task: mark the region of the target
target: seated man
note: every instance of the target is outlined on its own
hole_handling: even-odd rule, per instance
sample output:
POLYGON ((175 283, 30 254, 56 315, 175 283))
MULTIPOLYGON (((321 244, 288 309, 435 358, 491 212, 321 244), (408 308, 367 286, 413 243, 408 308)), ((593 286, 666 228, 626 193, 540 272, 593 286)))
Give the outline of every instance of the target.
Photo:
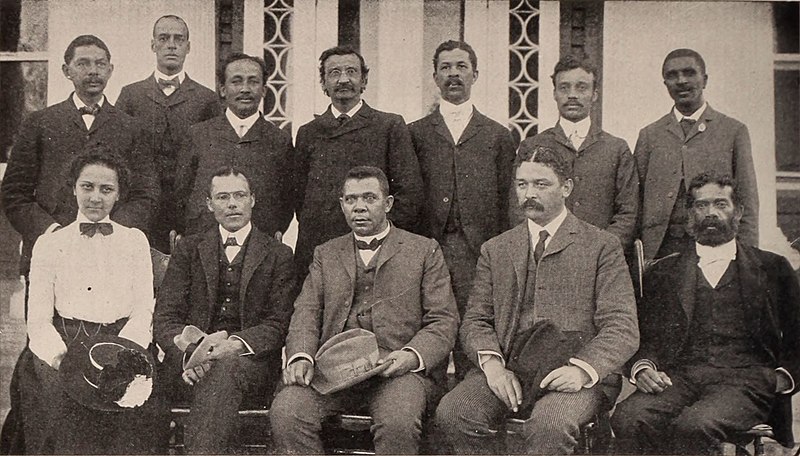
MULTIPOLYGON (((480 453, 499 454, 502 450, 495 438, 497 426, 511 412, 522 414, 525 421, 522 431, 523 447, 507 450, 531 454, 568 454, 574 451, 581 426, 587 423, 597 412, 609 410, 620 390, 621 378, 617 373, 638 347, 638 331, 633 291, 619 238, 579 219, 566 209, 565 202, 573 187, 566 164, 561 156, 550 148, 538 146, 520 151, 515 163, 515 188, 519 204, 528 220, 483 244, 460 335, 464 352, 474 364, 462 382, 443 398, 436 412, 436 423, 455 454, 480 453), (512 354, 532 330, 545 323, 564 338, 547 337, 543 342, 551 344, 552 351, 562 350, 568 339, 573 349, 551 363, 527 390, 522 389, 533 376, 511 369, 511 363, 519 360, 512 354), (533 405, 531 410, 521 410, 523 402, 533 405)), ((532 358, 550 357, 549 350, 534 350, 532 358)))
POLYGON ((325 416, 344 410, 354 411, 366 405, 375 422, 372 427, 376 454, 418 454, 424 412, 437 396, 437 385, 443 385, 449 355, 457 335, 458 315, 444 258, 436 241, 413 234, 391 225, 386 217, 393 204, 386 175, 376 167, 358 166, 349 171, 342 186, 340 204, 352 233, 331 240, 316 248, 302 291, 297 299, 286 342, 287 365, 283 373, 284 389, 277 394, 270 411, 271 426, 278 453, 318 454, 323 452, 320 436, 321 422, 325 416), (378 365, 391 362, 379 375, 341 391, 324 395, 309 387, 315 375, 315 354, 320 346, 337 334, 359 328, 373 332, 377 339, 380 357, 378 365))
POLYGON ((161 381, 167 383, 168 397, 189 397, 191 409, 185 433, 187 453, 225 453, 231 433, 235 428, 237 412, 241 402, 251 397, 268 405, 278 379, 282 348, 297 289, 291 249, 251 225, 251 211, 257 199, 250 189, 248 178, 238 169, 226 167, 212 174, 207 205, 219 224, 209 231, 184 238, 177 245, 158 295, 154 319, 154 338, 166 354, 161 381), (182 338, 190 325, 203 332, 213 335, 213 344, 199 344, 209 360, 192 369, 183 370, 195 344, 180 350, 182 338))
POLYGON ((683 251, 656 262, 644 277, 644 295, 639 305, 642 341, 640 349, 632 359, 631 380, 639 390, 618 406, 612 421, 623 454, 641 453, 698 454, 717 452, 721 442, 768 419, 773 426, 777 440, 785 444, 792 441, 791 395, 796 391, 795 379, 800 375, 800 290, 795 273, 785 258, 738 242, 737 233, 744 209, 736 184, 730 177, 705 172, 692 180, 687 191, 688 231, 695 241, 684 245, 683 251))

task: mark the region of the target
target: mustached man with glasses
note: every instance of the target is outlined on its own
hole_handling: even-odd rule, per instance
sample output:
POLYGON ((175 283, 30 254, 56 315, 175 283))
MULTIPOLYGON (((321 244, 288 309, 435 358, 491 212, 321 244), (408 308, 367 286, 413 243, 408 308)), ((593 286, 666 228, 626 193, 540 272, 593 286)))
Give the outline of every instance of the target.
POLYGON ((168 397, 191 407, 184 434, 187 454, 228 454, 229 439, 236 428, 237 411, 243 402, 248 407, 269 405, 281 370, 281 354, 297 289, 291 249, 256 227, 250 220, 258 198, 251 190, 249 177, 236 168, 226 167, 214 172, 207 183, 206 210, 216 218, 216 225, 205 232, 183 238, 177 245, 158 295, 154 319, 154 339, 165 353, 161 381, 168 383, 168 397), (189 330, 202 331, 210 341, 193 340, 191 344, 184 344, 189 330), (193 368, 186 364, 196 349, 206 359, 193 368))

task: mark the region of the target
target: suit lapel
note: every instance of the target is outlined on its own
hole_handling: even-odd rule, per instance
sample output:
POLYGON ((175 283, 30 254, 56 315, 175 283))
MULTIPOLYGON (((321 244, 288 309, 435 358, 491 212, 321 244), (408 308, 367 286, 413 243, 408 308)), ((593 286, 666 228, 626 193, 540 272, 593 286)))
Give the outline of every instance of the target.
POLYGON ((430 121, 434 131, 447 141, 450 145, 455 145, 452 135, 449 130, 438 108, 434 114, 430 117, 430 121))
POLYGON ((167 98, 161 90, 156 81, 154 74, 150 74, 152 75, 147 79, 147 84, 146 93, 147 97, 156 103, 160 105, 166 104, 166 100, 167 98))
POLYGON ((337 248, 343 268, 350 278, 351 282, 351 289, 354 289, 356 276, 356 266, 355 251, 354 238, 351 232, 350 235, 340 238, 337 248))
MULTIPOLYGON (((332 138, 338 137, 348 133, 368 126, 371 122, 374 110, 364 102, 363 105, 355 115, 339 128, 334 129, 330 136, 332 138)), ((334 120, 338 122, 335 118, 334 120)))
POLYGON ((685 142, 685 136, 681 127, 679 123, 676 119, 672 111, 670 111, 665 121, 666 123, 665 127, 667 131, 671 133, 681 140, 681 142, 685 142))
POLYGON ((583 152, 583 151, 591 146, 598 141, 600 136, 601 130, 596 124, 593 120, 590 124, 590 128, 587 134, 587 136, 584 140, 579 149, 579 152, 583 152))
POLYGON ((253 276, 255 271, 267 256, 268 252, 267 244, 264 238, 264 234, 253 227, 250 234, 250 238, 247 242, 241 276, 239 293, 240 311, 244 312, 245 299, 246 291, 250 281, 253 276))
MULTIPOLYGON (((190 98, 192 93, 195 89, 195 82, 186 75, 183 82, 179 85, 181 86, 169 96, 164 96, 165 103, 169 106, 173 106, 182 103, 186 101, 190 98)), ((162 94, 164 93, 159 89, 158 89, 162 94)))
POLYGON ((86 126, 81 116, 72 99, 73 93, 63 102, 59 104, 66 118, 70 118, 73 122, 77 128, 78 128, 85 134, 87 130, 86 126))
POLYGON ((551 255, 553 255, 563 250, 574 242, 574 235, 579 233, 580 229, 577 223, 577 218, 572 213, 568 213, 567 216, 545 249, 540 260, 540 262, 545 258, 551 255))
POLYGON ((738 269, 741 296, 743 304, 745 305, 748 319, 753 324, 748 324, 747 327, 751 332, 756 330, 761 326, 758 324, 761 314, 761 307, 763 300, 763 290, 769 289, 765 284, 767 279, 766 274, 763 269, 763 265, 759 258, 754 254, 753 250, 737 242, 737 257, 736 262, 738 269))
POLYGON ((527 219, 512 229, 514 234, 507 245, 507 251, 513 265, 517 286, 517 294, 514 305, 519 306, 523 299, 524 291, 527 278, 528 264, 528 255, 530 248, 530 237, 528 227, 527 219))
POLYGON ((553 133, 555 138, 558 143, 570 150, 574 150, 574 146, 566 135, 562 126, 558 123, 553 129, 553 133))
POLYGON ((473 107, 472 116, 457 142, 460 144, 466 142, 473 137, 479 133, 484 122, 484 116, 478 112, 476 108, 473 107))
MULTIPOLYGON (((217 132, 215 136, 220 139, 233 143, 239 143, 244 138, 239 138, 235 131, 233 127, 228 120, 224 113, 218 117, 213 127, 217 132)), ((256 123, 251 129, 256 128, 256 123)))
POLYGON ((199 254, 206 281, 207 288, 208 308, 208 316, 212 315, 214 307, 216 304, 219 276, 219 245, 221 241, 218 229, 216 227, 207 232, 198 246, 199 254))
POLYGON ((103 105, 97 113, 89 131, 90 134, 101 128, 103 124, 104 124, 115 115, 116 108, 106 99, 103 105))
POLYGON ((402 240, 397 232, 397 228, 392 227, 378 254, 378 257, 376 263, 376 278, 382 266, 397 253, 401 250, 402 240))
POLYGON ((682 274, 683 280, 678 291, 678 297, 681 306, 687 319, 687 329, 692 322, 695 301, 695 295, 697 283, 697 268, 698 258, 694 247, 681 254, 678 265, 678 270, 682 274))

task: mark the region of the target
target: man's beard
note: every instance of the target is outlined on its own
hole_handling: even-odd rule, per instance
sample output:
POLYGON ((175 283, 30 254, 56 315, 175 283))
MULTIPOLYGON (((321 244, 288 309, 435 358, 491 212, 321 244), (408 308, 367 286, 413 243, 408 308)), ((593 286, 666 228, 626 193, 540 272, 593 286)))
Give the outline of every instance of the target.
POLYGON ((691 217, 688 222, 687 231, 694 236, 697 242, 702 245, 713 246, 719 246, 734 239, 738 231, 739 223, 738 217, 731 217, 727 222, 716 218, 702 218, 699 222, 691 217))

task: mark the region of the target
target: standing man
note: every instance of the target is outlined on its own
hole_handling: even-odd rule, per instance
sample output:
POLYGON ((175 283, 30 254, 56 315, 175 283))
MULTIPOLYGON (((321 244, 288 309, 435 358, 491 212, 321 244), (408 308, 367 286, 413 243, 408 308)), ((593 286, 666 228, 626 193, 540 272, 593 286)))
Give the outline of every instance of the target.
POLYGON ((214 219, 207 209, 207 185, 214 171, 224 166, 235 166, 248 174, 251 189, 260 201, 253 211, 252 221, 262 231, 272 236, 285 231, 292 219, 293 149, 290 135, 266 120, 259 111, 259 104, 264 97, 267 71, 263 59, 242 54, 235 53, 226 60, 218 79, 224 81, 221 87, 221 94, 225 101, 226 109, 224 114, 207 121, 192 126, 178 158, 176 188, 180 195, 180 206, 183 216, 185 234, 203 233, 215 225, 214 219))
POLYGON ((386 217, 394 203, 385 174, 376 167, 355 167, 347 173, 341 188, 340 207, 352 232, 327 242, 315 249, 313 261, 301 293, 296 302, 286 342, 287 365, 283 373, 284 388, 276 397, 269 412, 273 435, 279 454, 321 454, 323 449, 319 434, 323 417, 343 410, 355 411, 367 404, 374 421, 372 428, 376 454, 418 454, 424 413, 439 396, 439 385, 444 385, 448 358, 457 336, 458 316, 447 269, 436 241, 410 233, 389 223, 386 217), (322 395, 309 386, 315 376, 315 355, 319 347, 334 336, 350 329, 361 329, 375 333, 380 358, 376 364, 392 363, 377 376, 338 392, 322 395))
POLYGON ((291 249, 251 224, 251 210, 258 204, 244 172, 229 166, 215 171, 207 183, 207 208, 218 224, 204 233, 185 237, 177 245, 158 295, 154 319, 154 338, 165 353, 162 379, 168 389, 167 397, 189 399, 191 409, 185 433, 188 453, 230 454, 229 440, 236 427, 237 412, 241 403, 269 405, 280 371, 281 353, 297 289, 291 249), (194 350, 207 350, 209 360, 192 369, 184 369, 194 350), (214 342, 204 344, 187 337, 191 332, 186 328, 203 331, 214 342))
POLYGON ((362 56, 353 49, 346 47, 334 47, 321 53, 319 71, 323 91, 331 100, 330 109, 299 129, 297 136, 297 175, 294 196, 299 229, 295 255, 301 277, 307 275, 314 248, 332 238, 346 234, 349 230, 332 195, 337 192, 349 169, 361 165, 374 166, 384 171, 388 178, 391 192, 396 202, 391 218, 398 227, 411 230, 416 229, 418 204, 422 197, 422 185, 418 164, 407 127, 401 116, 376 110, 367 105, 361 98, 368 81, 368 69, 362 56))
POLYGON ((151 215, 158 200, 158 184, 155 178, 149 151, 138 144, 140 131, 131 117, 117 109, 107 101, 103 92, 113 71, 110 53, 105 43, 94 35, 80 35, 69 44, 64 55, 63 75, 73 83, 74 91, 67 100, 31 114, 22 125, 20 133, 12 151, 0 191, 7 216, 13 227, 22 235, 23 243, 20 272, 27 276, 33 244, 39 236, 73 222, 78 210, 74 196, 65 179, 70 163, 82 152, 93 149, 111 151, 123 158, 132 171, 131 186, 114 208, 110 218, 120 224, 147 232, 151 215))
POLYGON ((565 205, 575 216, 617 236, 626 251, 632 246, 635 235, 639 201, 639 181, 633 156, 625 140, 614 136, 602 130, 590 117, 591 110, 598 97, 598 86, 597 69, 587 60, 580 60, 570 54, 558 62, 551 77, 554 85, 553 93, 560 115, 557 125, 523 141, 520 150, 531 150, 539 146, 549 147, 559 153, 572 169, 574 188, 565 205))
POLYGON ((646 259, 660 258, 678 251, 691 237, 686 231, 687 212, 685 205, 686 187, 693 176, 711 170, 732 176, 738 182, 741 196, 742 216, 739 234, 740 242, 755 246, 758 242, 758 194, 748 129, 740 122, 714 110, 704 99, 703 92, 708 80, 704 59, 696 51, 689 49, 675 49, 666 56, 662 68, 664 83, 675 104, 670 113, 641 130, 635 149, 642 199, 642 213, 640 237, 643 241, 646 259))
MULTIPOLYGON (((441 97, 439 108, 429 115, 409 125, 424 184, 425 198, 419 228, 421 234, 436 239, 440 244, 451 275, 454 294, 461 317, 465 310, 481 245, 489 239, 508 229, 508 196, 515 151, 514 140, 508 129, 480 113, 470 101, 471 87, 478 77, 477 57, 471 46, 463 41, 445 41, 437 47, 433 59, 434 70, 433 77, 440 91, 441 97)), ((462 378, 471 365, 458 346, 454 354, 457 377, 462 378)))
POLYGON ((136 118, 140 123, 144 131, 143 145, 150 149, 160 184, 161 194, 157 212, 151 224, 150 240, 152 245, 163 252, 169 252, 169 232, 173 229, 179 229, 176 213, 174 182, 177 155, 190 126, 217 116, 220 112, 219 98, 214 92, 191 79, 183 69, 185 58, 190 51, 189 28, 181 17, 166 14, 155 22, 151 47, 156 56, 156 70, 144 80, 123 87, 116 104, 117 108, 136 118))
MULTIPOLYGON (((523 448, 508 449, 513 454, 572 454, 581 428, 597 413, 610 410, 621 388, 621 368, 639 346, 635 303, 631 281, 618 238, 577 218, 566 209, 565 202, 573 188, 568 165, 559 154, 548 148, 539 147, 521 151, 516 160, 515 187, 518 202, 527 218, 522 224, 486 242, 482 247, 472 291, 460 333, 461 343, 473 366, 464 380, 442 399, 436 413, 436 424, 443 432, 454 454, 484 453, 501 454, 501 448, 495 446, 496 424, 510 413, 519 412, 524 401, 532 404, 532 411, 524 410, 522 436, 523 448), (524 335, 545 322, 552 324, 564 337, 548 339, 558 349, 568 337, 575 348, 523 393, 522 386, 532 379, 513 368, 512 348, 523 344, 524 335)), ((534 358, 548 357, 547 352, 534 352, 534 358)))
POLYGON ((695 241, 686 243, 679 254, 656 263, 644 277, 644 295, 639 304, 641 347, 629 364, 631 380, 638 390, 618 406, 612 420, 620 454, 717 454, 720 443, 761 423, 772 424, 776 440, 789 447, 793 443, 791 395, 797 392, 797 381, 800 377, 800 288, 795 272, 785 258, 742 243, 736 238, 743 210, 737 184, 728 176, 705 172, 692 180, 687 191, 688 231, 695 241))

